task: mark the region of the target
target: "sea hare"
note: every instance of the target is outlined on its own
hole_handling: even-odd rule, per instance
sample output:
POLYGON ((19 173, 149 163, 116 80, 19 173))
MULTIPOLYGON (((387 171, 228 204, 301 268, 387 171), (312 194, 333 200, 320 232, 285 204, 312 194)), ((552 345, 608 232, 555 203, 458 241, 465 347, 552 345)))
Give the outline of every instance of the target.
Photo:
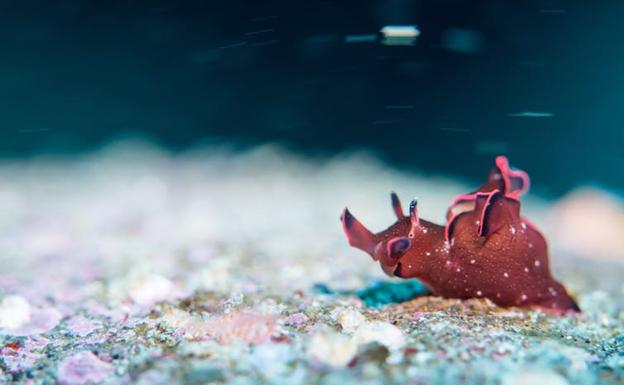
POLYGON ((430 288, 433 294, 449 298, 465 299, 479 297, 487 298, 500 306, 536 307, 555 313, 576 312, 581 311, 563 286, 551 276, 546 241, 534 225, 520 215, 520 196, 529 189, 529 177, 524 171, 510 169, 506 158, 499 155, 485 183, 474 192, 457 196, 452 202, 447 214, 447 222, 444 227, 419 218, 416 199, 411 202, 408 216, 404 215, 399 199, 395 192, 391 194, 392 207, 398 220, 387 229, 377 234, 370 232, 345 208, 341 217, 342 224, 350 245, 369 253, 388 275, 404 278, 417 278, 430 288))

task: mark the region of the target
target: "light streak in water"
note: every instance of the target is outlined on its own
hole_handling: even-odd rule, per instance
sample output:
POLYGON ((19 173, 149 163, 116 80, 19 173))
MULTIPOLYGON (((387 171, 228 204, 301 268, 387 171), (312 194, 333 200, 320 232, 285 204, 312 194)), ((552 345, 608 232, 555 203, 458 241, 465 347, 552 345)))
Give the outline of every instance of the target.
POLYGON ((533 118, 544 118, 553 117, 554 115, 553 113, 547 112, 526 111, 522 112, 508 114, 508 116, 512 117, 533 118))

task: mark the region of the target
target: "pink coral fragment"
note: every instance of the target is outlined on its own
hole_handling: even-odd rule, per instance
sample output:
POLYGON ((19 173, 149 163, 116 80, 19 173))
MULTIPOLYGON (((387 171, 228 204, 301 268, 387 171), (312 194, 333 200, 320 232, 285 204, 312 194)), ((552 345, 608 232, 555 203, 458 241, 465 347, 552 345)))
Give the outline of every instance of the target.
POLYGON ((76 316, 71 318, 67 321, 67 325, 69 329, 77 336, 84 337, 88 335, 94 331, 97 327, 92 321, 82 316, 76 316))
POLYGON ((60 383, 64 385, 83 385, 100 383, 109 376, 114 373, 114 366, 101 360, 91 352, 87 351, 83 351, 75 354, 64 359, 60 365, 58 371, 58 378, 60 383))
POLYGON ((276 322, 275 318, 271 316, 241 312, 228 314, 216 318, 208 322, 205 330, 208 337, 211 337, 223 344, 228 344, 234 342, 240 342, 248 344, 257 344, 268 341, 273 333, 276 322))

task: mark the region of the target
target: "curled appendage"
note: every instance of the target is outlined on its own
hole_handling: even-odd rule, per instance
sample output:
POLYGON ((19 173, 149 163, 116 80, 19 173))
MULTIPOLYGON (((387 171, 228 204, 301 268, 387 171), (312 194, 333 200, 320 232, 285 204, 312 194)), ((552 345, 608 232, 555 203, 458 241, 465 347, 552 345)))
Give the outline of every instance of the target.
POLYGON ((489 172, 488 178, 484 184, 475 191, 469 194, 461 194, 456 196, 452 201, 447 213, 447 220, 449 220, 454 216, 463 212, 475 209, 475 204, 478 194, 483 193, 489 193, 495 190, 499 191, 507 198, 519 200, 520 196, 528 192, 530 185, 530 180, 528 174, 521 170, 511 169, 508 161, 506 157, 501 155, 496 158, 494 167, 489 172))
POLYGON ((488 192, 497 189, 507 197, 517 199, 528 191, 530 187, 530 180, 528 174, 521 170, 511 169, 507 158, 501 155, 496 158, 495 165, 490 172, 488 176, 488 180, 476 191, 483 192, 488 192))
POLYGON ((477 208, 480 209, 481 214, 478 229, 478 235, 483 237, 488 235, 494 232, 494 228, 490 222, 490 217, 492 214, 493 210, 492 210, 494 202, 502 197, 502 195, 499 190, 495 190, 485 195, 485 202, 481 205, 477 202, 477 208))
POLYGON ((409 210, 410 223, 411 223, 410 231, 408 235, 409 238, 414 238, 415 236, 416 230, 420 227, 420 223, 419 216, 417 208, 417 199, 413 199, 410 203, 409 210))
MULTIPOLYGON (((445 228, 445 238, 448 242, 452 239, 461 218, 465 215, 469 215, 475 212, 479 215, 476 223, 478 236, 483 237, 487 237, 506 225, 516 223, 520 221, 519 204, 517 200, 505 196, 498 190, 494 190, 486 193, 479 192, 471 195, 474 196, 473 209, 468 211, 463 211, 455 214, 449 219, 445 228)), ((464 227, 471 224, 465 222, 464 227)))

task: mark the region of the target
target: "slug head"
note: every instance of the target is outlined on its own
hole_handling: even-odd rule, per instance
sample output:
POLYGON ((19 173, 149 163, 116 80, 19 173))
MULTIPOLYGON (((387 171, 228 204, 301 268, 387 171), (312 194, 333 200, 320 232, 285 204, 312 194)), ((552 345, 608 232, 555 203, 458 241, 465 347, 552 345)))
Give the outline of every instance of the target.
POLYGON ((375 260, 379 262, 384 272, 391 276, 397 276, 406 278, 415 276, 417 270, 423 267, 427 262, 423 257, 426 253, 421 251, 435 243, 434 235, 428 231, 432 224, 419 219, 416 200, 414 199, 410 204, 409 216, 405 216, 402 211, 400 202, 396 194, 392 193, 392 204, 397 221, 385 231, 375 234, 370 231, 357 220, 346 208, 341 218, 344 230, 350 245, 366 252, 375 260))

